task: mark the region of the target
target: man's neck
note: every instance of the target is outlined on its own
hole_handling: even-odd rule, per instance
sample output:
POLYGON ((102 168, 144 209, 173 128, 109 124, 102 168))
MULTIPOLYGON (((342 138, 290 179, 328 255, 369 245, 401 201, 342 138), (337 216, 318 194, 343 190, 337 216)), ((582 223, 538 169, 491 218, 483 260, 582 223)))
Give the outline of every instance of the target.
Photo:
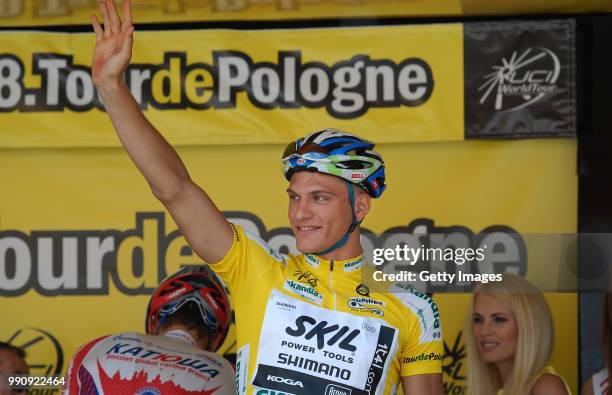
POLYGON ((351 259, 356 257, 362 254, 363 250, 360 241, 360 235, 359 228, 356 228, 351 234, 345 245, 319 257, 329 261, 338 261, 351 259))
POLYGON ((167 331, 163 333, 163 336, 171 337, 171 338, 188 343, 195 347, 199 347, 196 341, 190 333, 182 329, 173 329, 167 331))

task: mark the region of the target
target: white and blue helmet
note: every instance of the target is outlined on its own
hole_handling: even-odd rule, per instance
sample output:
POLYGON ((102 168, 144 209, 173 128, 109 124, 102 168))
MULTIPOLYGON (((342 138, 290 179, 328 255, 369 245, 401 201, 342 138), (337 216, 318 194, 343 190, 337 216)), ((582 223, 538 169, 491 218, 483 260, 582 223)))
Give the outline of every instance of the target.
POLYGON ((284 166, 283 172, 288 181, 296 171, 314 171, 339 177, 364 189, 368 194, 374 198, 380 197, 386 187, 384 162, 380 154, 373 150, 375 144, 357 136, 334 129, 330 128, 314 132, 289 144, 285 150, 282 159, 284 166))

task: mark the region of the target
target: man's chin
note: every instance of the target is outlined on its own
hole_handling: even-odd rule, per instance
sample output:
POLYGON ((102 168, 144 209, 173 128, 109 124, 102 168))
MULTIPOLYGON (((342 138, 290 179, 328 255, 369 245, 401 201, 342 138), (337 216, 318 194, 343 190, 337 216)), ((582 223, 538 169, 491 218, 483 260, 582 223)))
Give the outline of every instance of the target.
POLYGON ((316 254, 319 252, 324 250, 326 248, 320 246, 318 243, 304 243, 296 242, 296 247, 300 253, 305 254, 316 254))

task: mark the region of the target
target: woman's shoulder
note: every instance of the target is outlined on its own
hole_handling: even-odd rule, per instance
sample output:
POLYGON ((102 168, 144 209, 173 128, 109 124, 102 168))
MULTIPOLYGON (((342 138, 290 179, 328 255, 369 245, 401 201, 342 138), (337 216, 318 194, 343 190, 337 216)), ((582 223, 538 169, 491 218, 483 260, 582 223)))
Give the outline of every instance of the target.
POLYGON ((532 395, 571 395, 567 386, 564 380, 551 368, 546 368, 540 375, 536 381, 532 389, 532 395))

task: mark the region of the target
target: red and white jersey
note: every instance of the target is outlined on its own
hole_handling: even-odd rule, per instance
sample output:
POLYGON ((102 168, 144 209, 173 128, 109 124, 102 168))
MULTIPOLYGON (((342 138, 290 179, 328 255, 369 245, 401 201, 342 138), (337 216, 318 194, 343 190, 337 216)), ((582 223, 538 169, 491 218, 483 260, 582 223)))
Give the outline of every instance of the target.
POLYGON ((172 331, 162 336, 148 336, 133 332, 107 336, 91 341, 80 348, 74 356, 68 368, 66 385, 62 394, 77 395, 93 394, 100 395, 227 395, 236 393, 234 371, 229 362, 219 355, 198 349, 190 336, 184 331, 172 331))
POLYGON ((593 391, 594 395, 608 395, 609 391, 609 376, 607 368, 605 368, 600 371, 596 373, 592 376, 593 387, 593 391))

